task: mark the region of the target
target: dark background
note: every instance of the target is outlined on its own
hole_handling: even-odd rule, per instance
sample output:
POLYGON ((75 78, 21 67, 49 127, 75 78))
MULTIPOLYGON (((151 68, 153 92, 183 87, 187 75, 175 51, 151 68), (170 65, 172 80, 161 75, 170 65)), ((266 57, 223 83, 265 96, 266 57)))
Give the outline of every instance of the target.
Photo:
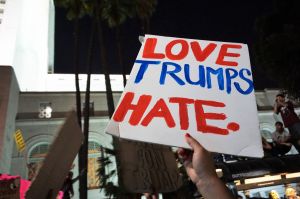
MULTIPOLYGON (((266 15, 272 11, 273 7, 273 0, 250 0, 246 1, 236 0, 221 1, 215 0, 205 1, 193 0, 195 1, 171 0, 159 0, 156 10, 151 19, 151 24, 150 33, 158 35, 179 37, 208 40, 235 42, 245 43, 249 45, 255 89, 274 88, 278 86, 276 82, 266 75, 259 65, 254 64, 253 46, 256 40, 255 23, 258 17, 266 15)), ((55 73, 75 73, 72 65, 73 53, 73 39, 72 35, 73 29, 73 24, 66 19, 66 11, 61 8, 56 8, 55 33, 55 73)), ((137 38, 141 33, 141 29, 137 19, 129 19, 121 27, 121 39, 123 46, 123 54, 124 64, 128 74, 129 74, 134 61, 140 47, 140 43, 137 38)), ((118 65, 114 30, 109 28, 104 24, 103 26, 104 30, 105 46, 108 52, 108 59, 111 74, 121 74, 121 69, 118 65)), ((80 20, 80 73, 86 73, 86 57, 91 27, 91 23, 90 18, 86 17, 80 20)), ((99 49, 96 49, 92 66, 93 73, 102 73, 99 58, 99 49)))

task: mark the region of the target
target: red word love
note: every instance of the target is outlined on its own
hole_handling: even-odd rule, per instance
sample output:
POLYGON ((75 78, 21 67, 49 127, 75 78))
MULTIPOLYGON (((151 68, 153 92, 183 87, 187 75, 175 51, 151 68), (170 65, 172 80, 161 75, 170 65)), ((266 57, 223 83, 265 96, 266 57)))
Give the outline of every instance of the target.
MULTIPOLYGON (((162 59, 167 58, 170 60, 182 60, 188 55, 190 50, 191 50, 194 56, 197 61, 202 62, 206 60, 212 53, 216 48, 218 44, 213 42, 211 42, 203 49, 198 41, 187 42, 189 41, 182 39, 175 39, 166 44, 164 52, 156 52, 157 38, 148 38, 145 42, 144 48, 142 56, 143 58, 156 59, 162 59), (180 45, 180 50, 176 55, 172 51, 175 45, 180 45)), ((240 57, 240 53, 233 53, 228 51, 231 49, 240 49, 243 47, 238 44, 219 44, 221 46, 215 63, 219 65, 226 66, 238 66, 238 62, 230 60, 229 62, 228 57, 235 58, 240 57)))

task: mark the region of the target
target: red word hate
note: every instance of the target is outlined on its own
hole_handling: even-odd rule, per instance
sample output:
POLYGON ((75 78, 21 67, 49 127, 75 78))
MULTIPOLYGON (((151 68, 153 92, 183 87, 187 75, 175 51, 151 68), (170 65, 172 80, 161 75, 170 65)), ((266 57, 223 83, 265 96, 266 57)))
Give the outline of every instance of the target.
POLYGON ((157 38, 149 38, 145 41, 144 50, 142 56, 143 58, 156 59, 163 59, 167 57, 170 60, 182 60, 189 54, 191 50, 195 58, 198 62, 202 62, 206 60, 212 53, 216 49, 217 45, 221 45, 217 58, 215 62, 216 64, 224 66, 234 66, 234 67, 238 66, 238 62, 234 61, 227 61, 228 57, 231 58, 236 58, 241 57, 239 53, 230 52, 231 49, 240 49, 243 47, 238 44, 218 44, 211 41, 204 49, 199 41, 195 41, 189 42, 183 39, 175 39, 166 44, 164 52, 156 52, 157 38), (176 45, 180 45, 180 50, 176 55, 172 51, 176 45))
POLYGON ((181 97, 170 97, 168 102, 161 98, 157 100, 153 107, 149 107, 149 111, 146 115, 145 113, 152 99, 152 95, 143 95, 139 96, 136 104, 131 103, 135 97, 135 93, 131 92, 127 92, 124 96, 115 113, 113 119, 117 122, 122 122, 130 110, 131 114, 129 118, 129 124, 134 126, 138 125, 147 126, 151 123, 154 118, 159 118, 164 120, 166 124, 169 128, 173 128, 179 125, 181 130, 188 130, 189 126, 189 122, 188 105, 193 105, 194 107, 197 126, 197 132, 208 133, 223 135, 229 135, 229 130, 234 131, 238 131, 240 127, 236 122, 232 122, 227 125, 227 128, 222 128, 214 126, 207 124, 207 120, 224 120, 228 117, 223 113, 212 113, 204 111, 204 106, 207 106, 219 108, 225 107, 224 103, 215 101, 192 99, 181 97), (177 104, 178 108, 179 116, 172 115, 172 114, 169 108, 170 104, 177 104), (180 124, 176 124, 174 118, 175 117, 179 117, 180 124))

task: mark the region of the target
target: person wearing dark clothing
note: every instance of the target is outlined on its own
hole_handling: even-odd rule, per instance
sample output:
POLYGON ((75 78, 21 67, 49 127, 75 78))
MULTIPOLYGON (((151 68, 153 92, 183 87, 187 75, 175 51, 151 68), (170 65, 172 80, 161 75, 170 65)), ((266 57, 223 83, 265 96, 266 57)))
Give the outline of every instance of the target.
POLYGON ((63 191, 63 199, 69 199, 73 197, 74 196, 73 183, 75 183, 80 177, 80 175, 73 179, 73 172, 69 171, 69 172, 64 182, 61 190, 63 191))
POLYGON ((264 157, 268 157, 273 156, 273 147, 272 143, 269 143, 263 136, 262 138, 262 144, 264 153, 264 157))
POLYGON ((285 127, 288 128, 291 136, 291 141, 299 153, 300 153, 300 120, 296 113, 295 112, 293 103, 290 101, 286 101, 285 96, 282 94, 278 94, 276 97, 276 99, 274 107, 274 113, 279 114, 279 112, 281 116, 285 127))

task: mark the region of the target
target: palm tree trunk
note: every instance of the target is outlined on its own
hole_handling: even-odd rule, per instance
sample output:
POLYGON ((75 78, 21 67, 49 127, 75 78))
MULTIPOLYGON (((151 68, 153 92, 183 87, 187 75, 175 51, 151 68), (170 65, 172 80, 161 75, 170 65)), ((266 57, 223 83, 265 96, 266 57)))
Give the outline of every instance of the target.
MULTIPOLYGON (((104 43, 104 38, 103 34, 102 29, 100 18, 99 7, 98 3, 96 3, 96 11, 97 9, 98 13, 96 13, 96 18, 97 28, 98 38, 100 50, 100 55, 103 72, 105 77, 106 93, 107 104, 108 110, 108 114, 109 118, 111 118, 114 112, 114 104, 113 95, 111 87, 108 64, 106 55, 106 51, 104 43)), ((115 155, 117 167, 117 173, 119 173, 118 170, 120 164, 119 163, 119 155, 118 153, 119 139, 113 136, 113 144, 112 142, 115 152, 116 152, 115 155)), ((118 176, 119 178, 119 182, 120 180, 120 176, 118 176)))
POLYGON ((81 110, 81 99, 79 83, 79 59, 78 55, 79 45, 79 20, 77 17, 74 21, 74 30, 73 34, 74 42, 74 54, 73 63, 75 70, 75 78, 76 96, 76 108, 78 123, 80 127, 82 126, 81 119, 82 115, 81 110))
POLYGON ((94 42, 95 24, 96 23, 92 22, 92 27, 88 50, 87 59, 87 80, 85 97, 84 116, 84 141, 82 147, 82 155, 83 153, 82 160, 82 167, 83 167, 85 171, 83 176, 82 177, 82 187, 84 187, 84 192, 81 193, 84 194, 80 196, 83 198, 87 198, 87 189, 88 185, 87 181, 88 175, 87 177, 88 169, 88 150, 89 132, 89 128, 90 108, 90 86, 91 72, 92 58, 94 47, 94 42))
POLYGON ((107 104, 108 108, 108 112, 109 118, 111 118, 114 112, 114 106, 113 95, 111 87, 108 64, 106 57, 106 52, 104 44, 103 34, 102 29, 101 22, 98 16, 97 23, 97 27, 98 37, 100 49, 100 55, 102 66, 103 72, 105 77, 106 93, 107 104))
MULTIPOLYGON (((98 40, 99 38, 100 53, 102 64, 103 72, 105 77, 106 91, 106 95, 108 110, 108 114, 109 118, 111 118, 114 112, 114 105, 113 96, 109 74, 108 64, 106 58, 106 53, 104 43, 103 34, 100 20, 98 18, 97 22, 98 40)), ((116 157, 117 171, 120 164, 119 163, 119 155, 118 153, 119 139, 113 136, 113 144, 112 142, 115 152, 116 150, 115 159, 116 157)), ((119 177, 119 182, 120 180, 120 175, 119 177)))
MULTIPOLYGON (((76 1, 77 9, 76 7, 77 16, 74 21, 74 29, 73 33, 74 45, 74 54, 73 61, 74 59, 75 77, 76 97, 76 106, 77 118, 79 126, 82 127, 82 123, 81 120, 82 116, 81 107, 81 99, 79 83, 79 21, 78 12, 79 14, 78 7, 78 0, 76 1)), ((83 199, 87 199, 87 191, 86 187, 83 182, 83 178, 79 178, 79 190, 80 198, 83 199)), ((81 146, 78 156, 78 169, 80 174, 83 169, 84 169, 83 164, 84 153, 83 152, 83 146, 81 146)))
POLYGON ((126 85, 126 68, 123 62, 122 51, 122 45, 120 37, 120 29, 118 25, 116 28, 116 33, 117 49, 118 53, 119 65, 121 66, 123 79, 123 84, 125 88, 126 85))

